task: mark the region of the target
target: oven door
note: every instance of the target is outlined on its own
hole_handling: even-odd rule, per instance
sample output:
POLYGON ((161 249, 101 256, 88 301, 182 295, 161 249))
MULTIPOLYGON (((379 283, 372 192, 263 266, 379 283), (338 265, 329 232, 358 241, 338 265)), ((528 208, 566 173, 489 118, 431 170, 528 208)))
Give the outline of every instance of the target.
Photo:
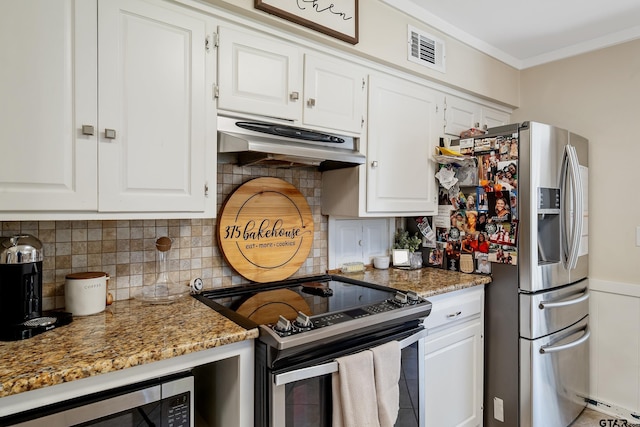
MULTIPOLYGON (((338 371, 338 363, 333 360, 308 367, 271 374, 271 418, 269 426, 297 427, 301 426, 318 427, 330 427, 332 419, 331 374, 338 371)), ((424 413, 421 413, 420 396, 424 396, 424 383, 418 380, 423 373, 422 364, 418 362, 424 359, 424 343, 420 340, 426 336, 426 330, 421 329, 399 334, 395 337, 387 337, 387 342, 398 339, 401 347, 400 408, 396 426, 409 427, 416 427, 424 425, 424 413)), ((383 343, 379 341, 369 347, 372 348, 383 343)))

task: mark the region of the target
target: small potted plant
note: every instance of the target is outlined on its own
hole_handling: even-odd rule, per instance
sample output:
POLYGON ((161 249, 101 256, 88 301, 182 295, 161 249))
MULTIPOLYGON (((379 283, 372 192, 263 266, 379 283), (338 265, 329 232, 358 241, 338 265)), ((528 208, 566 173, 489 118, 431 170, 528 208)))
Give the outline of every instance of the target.
POLYGON ((412 253, 419 249, 422 243, 422 240, 419 236, 417 231, 413 236, 409 236, 409 232, 405 230, 400 229, 395 233, 393 249, 408 249, 412 253))
POLYGON ((414 235, 410 236, 408 231, 400 229, 395 234, 393 248, 394 249, 408 250, 409 254, 409 263, 411 268, 422 268, 422 253, 418 251, 422 244, 422 240, 417 231, 414 235))

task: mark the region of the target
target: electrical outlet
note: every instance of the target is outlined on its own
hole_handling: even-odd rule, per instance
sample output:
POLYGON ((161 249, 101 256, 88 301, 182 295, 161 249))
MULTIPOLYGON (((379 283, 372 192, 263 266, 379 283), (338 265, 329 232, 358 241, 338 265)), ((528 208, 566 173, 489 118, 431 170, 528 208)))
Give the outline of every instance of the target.
POLYGON ((493 400, 494 404, 494 418, 500 422, 504 422, 504 404, 502 399, 496 397, 495 396, 493 400))

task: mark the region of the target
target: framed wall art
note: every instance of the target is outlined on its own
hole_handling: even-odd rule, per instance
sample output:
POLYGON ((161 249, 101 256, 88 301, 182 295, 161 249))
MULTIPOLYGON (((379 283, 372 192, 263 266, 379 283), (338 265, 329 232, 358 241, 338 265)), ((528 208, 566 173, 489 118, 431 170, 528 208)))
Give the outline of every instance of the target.
POLYGON ((255 8, 323 33, 352 44, 358 44, 358 0, 255 0, 255 8))

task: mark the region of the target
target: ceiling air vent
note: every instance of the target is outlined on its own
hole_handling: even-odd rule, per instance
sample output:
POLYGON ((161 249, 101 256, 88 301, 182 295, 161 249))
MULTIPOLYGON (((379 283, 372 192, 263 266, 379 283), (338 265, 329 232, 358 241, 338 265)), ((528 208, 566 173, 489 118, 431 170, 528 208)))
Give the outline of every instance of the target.
POLYGON ((412 26, 408 26, 408 60, 428 67, 444 73, 445 71, 445 46, 442 40, 422 31, 418 30, 412 26))

